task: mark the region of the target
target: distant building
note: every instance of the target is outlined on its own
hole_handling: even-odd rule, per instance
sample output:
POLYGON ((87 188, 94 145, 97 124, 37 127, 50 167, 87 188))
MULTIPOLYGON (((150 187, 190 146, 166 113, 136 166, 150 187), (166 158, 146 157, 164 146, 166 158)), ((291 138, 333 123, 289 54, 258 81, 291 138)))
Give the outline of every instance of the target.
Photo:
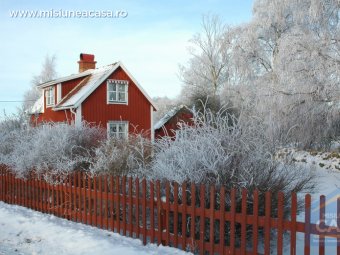
POLYGON ((158 138, 165 136, 175 137, 175 133, 174 131, 178 129, 180 123, 193 123, 193 114, 191 110, 187 107, 185 105, 181 105, 176 107, 175 107, 168 112, 154 125, 155 137, 158 138))

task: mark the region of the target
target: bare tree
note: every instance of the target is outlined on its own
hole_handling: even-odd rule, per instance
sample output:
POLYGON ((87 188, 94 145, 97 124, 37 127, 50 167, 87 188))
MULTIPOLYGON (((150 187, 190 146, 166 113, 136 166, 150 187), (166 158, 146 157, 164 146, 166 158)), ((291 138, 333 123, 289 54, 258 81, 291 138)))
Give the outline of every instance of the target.
POLYGON ((228 26, 224 25, 220 19, 216 16, 207 15, 203 17, 202 24, 202 32, 195 34, 190 41, 192 45, 189 50, 191 57, 187 66, 181 65, 180 68, 180 76, 183 83, 182 94, 184 98, 183 99, 189 104, 197 98, 215 97, 227 81, 229 76, 229 68, 230 48, 232 40, 232 31, 228 26))
POLYGON ((22 106, 24 110, 29 110, 34 104, 36 100, 38 100, 41 95, 42 92, 37 88, 37 85, 41 84, 41 83, 55 79, 57 77, 56 66, 56 56, 54 55, 48 56, 50 55, 46 55, 42 66, 42 69, 39 75, 37 75, 33 76, 33 78, 31 82, 31 88, 27 91, 26 91, 24 95, 23 106, 22 106))

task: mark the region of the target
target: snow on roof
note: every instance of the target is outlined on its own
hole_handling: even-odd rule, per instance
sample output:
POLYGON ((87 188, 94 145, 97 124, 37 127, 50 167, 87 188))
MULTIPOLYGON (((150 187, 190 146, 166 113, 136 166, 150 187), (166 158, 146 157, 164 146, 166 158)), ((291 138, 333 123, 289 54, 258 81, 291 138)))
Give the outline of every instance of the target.
POLYGON ((31 109, 28 110, 28 113, 32 114, 36 114, 43 113, 44 111, 44 99, 43 92, 41 96, 36 102, 35 102, 31 109))
POLYGON ((68 76, 62 77, 54 80, 48 81, 44 83, 37 85, 39 88, 43 88, 57 84, 63 82, 71 80, 78 78, 84 77, 90 75, 94 69, 90 69, 83 72, 77 74, 73 74, 68 76))
POLYGON ((71 108, 76 108, 106 79, 120 66, 127 74, 138 88, 151 104, 156 111, 157 108, 150 97, 128 71, 121 62, 117 62, 112 64, 98 68, 94 69, 90 69, 79 74, 72 75, 54 80, 43 84, 38 85, 42 88, 50 86, 66 81, 82 77, 86 77, 72 90, 63 98, 59 104, 54 107, 54 110, 61 110, 71 108))
POLYGON ((154 130, 160 129, 161 128, 174 116, 182 109, 184 108, 189 109, 184 105, 180 105, 173 108, 162 117, 154 126, 154 130))
POLYGON ((115 69, 119 66, 117 62, 113 64, 105 66, 95 69, 91 69, 91 74, 88 79, 86 79, 81 82, 72 90, 65 97, 55 108, 56 110, 61 109, 73 107, 76 107, 103 82, 115 69))

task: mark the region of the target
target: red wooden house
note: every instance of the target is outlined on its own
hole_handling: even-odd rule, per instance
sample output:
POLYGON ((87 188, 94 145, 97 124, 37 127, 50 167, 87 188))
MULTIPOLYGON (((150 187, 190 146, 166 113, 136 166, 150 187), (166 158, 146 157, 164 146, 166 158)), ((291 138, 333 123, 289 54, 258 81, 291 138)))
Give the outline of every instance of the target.
POLYGON ((94 55, 86 54, 80 54, 79 67, 79 73, 49 81, 37 86, 43 91, 43 95, 34 105, 31 112, 31 118, 32 122, 37 124, 47 122, 63 122, 80 126, 85 121, 91 124, 98 125, 108 130, 108 134, 119 137, 125 136, 129 133, 136 132, 147 132, 152 140, 154 135, 152 121, 153 123, 152 115, 156 108, 151 99, 139 84, 128 71, 120 61, 100 68, 96 68, 96 61, 94 61, 94 55))
POLYGON ((168 112, 154 125, 155 135, 156 138, 160 138, 164 136, 169 136, 175 138, 175 131, 178 130, 180 123, 186 123, 190 125, 194 124, 193 123, 193 114, 191 110, 187 107, 185 105, 181 105, 176 107, 175 107, 168 112))

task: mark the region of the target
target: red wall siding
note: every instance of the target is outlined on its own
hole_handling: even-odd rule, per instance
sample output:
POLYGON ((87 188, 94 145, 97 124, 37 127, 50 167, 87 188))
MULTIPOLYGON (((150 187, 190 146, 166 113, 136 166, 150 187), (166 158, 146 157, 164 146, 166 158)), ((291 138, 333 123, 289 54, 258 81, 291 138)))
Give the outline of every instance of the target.
POLYGON ((129 121, 129 133, 135 132, 145 132, 150 131, 151 125, 150 103, 144 96, 124 71, 119 67, 108 79, 128 80, 129 83, 128 88, 128 105, 112 104, 107 104, 107 88, 106 81, 101 84, 82 104, 82 111, 83 119, 90 123, 96 123, 105 128, 107 127, 107 121, 129 121))
POLYGON ((63 82, 61 86, 62 86, 62 98, 64 97, 76 86, 84 79, 87 77, 82 77, 80 78, 79 78, 72 80, 64 82, 63 82))
MULTIPOLYGON (((31 116, 31 120, 34 125, 37 124, 44 122, 66 122, 70 124, 71 124, 74 119, 74 114, 71 113, 70 110, 54 111, 51 109, 54 107, 46 107, 46 97, 44 93, 44 113, 37 116, 33 115, 31 116)), ((54 89, 55 95, 55 102, 57 99, 57 87, 55 84, 55 91, 54 89)))

